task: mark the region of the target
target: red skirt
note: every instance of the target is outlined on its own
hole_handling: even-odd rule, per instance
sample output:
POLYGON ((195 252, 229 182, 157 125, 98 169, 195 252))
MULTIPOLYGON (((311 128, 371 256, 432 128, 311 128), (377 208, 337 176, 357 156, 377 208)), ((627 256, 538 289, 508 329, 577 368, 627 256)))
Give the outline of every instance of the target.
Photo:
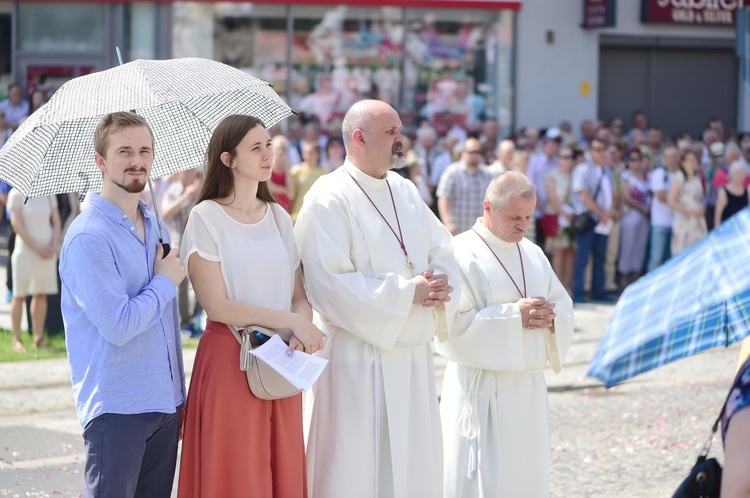
POLYGON ((197 349, 186 406, 178 491, 178 498, 307 498, 306 470, 302 424, 302 395, 272 401, 259 399, 252 395, 247 385, 245 373, 239 369, 239 343, 224 324, 208 321, 206 329, 201 338, 197 349))

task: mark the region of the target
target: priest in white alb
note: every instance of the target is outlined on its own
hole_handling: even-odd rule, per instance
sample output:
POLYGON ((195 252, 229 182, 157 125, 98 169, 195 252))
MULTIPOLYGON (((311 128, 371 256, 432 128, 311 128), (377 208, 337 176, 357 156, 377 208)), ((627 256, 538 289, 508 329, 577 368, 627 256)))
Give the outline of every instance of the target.
POLYGON ((308 489, 310 498, 440 497, 442 493, 442 437, 433 363, 432 340, 437 332, 447 337, 458 300, 460 275, 451 251, 451 236, 422 200, 414 184, 389 169, 405 165, 400 118, 393 108, 381 101, 367 100, 356 103, 345 115, 342 126, 347 159, 343 166, 317 180, 306 196, 294 228, 311 305, 321 316, 326 337, 324 349, 319 354, 330 361, 307 400, 304 414, 307 430, 308 489))
POLYGON ((462 293, 458 310, 447 340, 437 340, 437 351, 449 359, 443 384, 441 410, 445 455, 444 498, 517 498, 540 498, 549 496, 550 437, 547 392, 543 371, 548 362, 556 373, 560 371, 571 342, 573 329, 572 301, 540 248, 523 236, 534 218, 536 199, 534 187, 522 173, 506 172, 495 177, 486 192, 483 215, 471 229, 457 236, 454 241, 454 253, 462 273, 462 293))

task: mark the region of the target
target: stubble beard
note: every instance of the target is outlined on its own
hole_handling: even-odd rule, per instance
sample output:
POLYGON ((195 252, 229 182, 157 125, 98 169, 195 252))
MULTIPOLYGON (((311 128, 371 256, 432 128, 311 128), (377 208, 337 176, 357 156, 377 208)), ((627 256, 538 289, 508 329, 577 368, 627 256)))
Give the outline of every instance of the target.
MULTIPOLYGON (((112 179, 113 183, 125 191, 129 193, 140 193, 144 190, 146 185, 146 181, 141 181, 133 179, 130 183, 126 183, 125 176, 121 182, 112 179)), ((146 171, 144 168, 143 172, 146 173, 146 171)), ((126 171, 125 174, 126 174, 130 171, 126 171)))

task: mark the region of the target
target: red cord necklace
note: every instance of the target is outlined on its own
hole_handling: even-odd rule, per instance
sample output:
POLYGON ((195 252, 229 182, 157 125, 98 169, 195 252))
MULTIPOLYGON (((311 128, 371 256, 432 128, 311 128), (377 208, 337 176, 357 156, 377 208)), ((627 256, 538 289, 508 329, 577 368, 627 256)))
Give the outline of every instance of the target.
POLYGON ((415 275, 415 268, 409 257, 408 252, 405 246, 404 239, 402 232, 393 194, 388 180, 385 180, 387 187, 388 187, 396 219, 398 230, 398 235, 396 232, 384 216, 372 199, 357 180, 347 170, 347 173, 364 194, 367 198, 391 231, 398 242, 404 254, 406 261, 406 265, 413 275, 415 275))
POLYGON ((521 292, 520 288, 510 273, 495 252, 490 246, 487 242, 476 230, 472 228, 472 229, 477 235, 485 244, 490 251, 498 262, 501 265, 521 296, 521 297, 526 298, 527 296, 527 289, 525 275, 524 264, 522 255, 518 242, 516 245, 518 251, 521 264, 524 291, 521 292))

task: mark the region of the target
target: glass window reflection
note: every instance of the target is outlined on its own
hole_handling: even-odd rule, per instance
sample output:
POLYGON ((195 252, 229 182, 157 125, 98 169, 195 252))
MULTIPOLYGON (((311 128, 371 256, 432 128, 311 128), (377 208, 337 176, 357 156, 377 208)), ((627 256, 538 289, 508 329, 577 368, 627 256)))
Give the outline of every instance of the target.
POLYGON ((408 9, 397 7, 278 5, 232 2, 209 4, 198 2, 174 2, 173 56, 177 57, 194 56, 209 57, 245 70, 269 82, 303 116, 316 116, 324 130, 337 128, 344 114, 354 102, 366 98, 375 98, 388 102, 400 112, 407 133, 413 133, 420 119, 429 120, 441 134, 457 124, 472 131, 487 117, 497 117, 504 134, 510 130, 512 123, 513 40, 514 12, 509 10, 439 9, 408 9), (288 32, 289 15, 293 24, 288 32))
POLYGON ((18 7, 18 48, 22 51, 49 52, 73 52, 77 53, 94 52, 101 52, 105 44, 105 37, 106 3, 53 3, 19 2, 18 7))

